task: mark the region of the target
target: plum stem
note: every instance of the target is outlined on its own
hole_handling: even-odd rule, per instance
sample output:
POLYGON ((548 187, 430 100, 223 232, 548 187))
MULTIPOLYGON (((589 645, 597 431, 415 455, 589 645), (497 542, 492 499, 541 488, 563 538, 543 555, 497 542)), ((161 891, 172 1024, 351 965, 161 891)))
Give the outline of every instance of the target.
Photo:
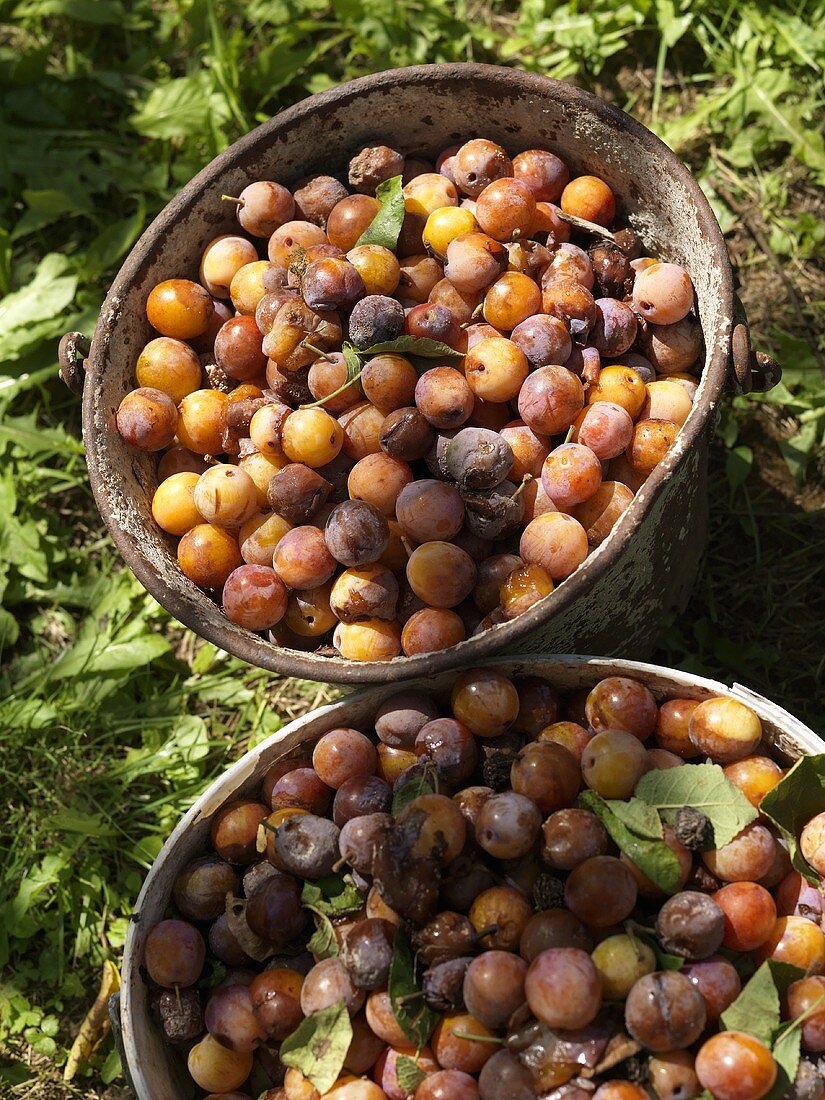
POLYGON ((318 347, 309 340, 306 339, 302 341, 300 346, 308 350, 313 352, 321 358, 329 362, 333 362, 334 358, 326 351, 318 347))
POLYGON ((497 923, 493 923, 476 932, 473 938, 476 943, 480 942, 484 937, 497 934, 500 929, 500 925, 497 923))
POLYGON ((402 1004, 407 1004, 423 998, 424 994, 422 990, 417 990, 397 998, 395 1003, 402 1004))
POLYGON ((299 406, 300 409, 311 409, 317 407, 322 407, 333 398, 342 393, 356 383, 361 378, 362 370, 355 375, 329 394, 322 398, 310 403, 299 406))
POLYGON ((515 499, 525 488, 528 483, 534 479, 534 475, 527 473, 523 477, 522 482, 513 494, 511 499, 515 499))
POLYGON ((504 1045, 504 1040, 494 1036, 484 1036, 473 1033, 452 1029, 452 1034, 458 1038, 474 1041, 479 1041, 499 1045, 504 1045))

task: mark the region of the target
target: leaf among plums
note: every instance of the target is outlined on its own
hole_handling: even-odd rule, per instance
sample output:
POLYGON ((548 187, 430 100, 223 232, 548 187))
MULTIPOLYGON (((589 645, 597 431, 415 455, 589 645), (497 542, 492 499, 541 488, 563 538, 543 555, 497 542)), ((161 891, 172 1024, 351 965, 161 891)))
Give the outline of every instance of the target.
MULTIPOLYGON (((333 393, 338 394, 359 378, 363 370, 365 357, 381 354, 396 354, 411 358, 418 371, 425 370, 431 366, 429 360, 435 359, 454 360, 463 358, 463 354, 443 343, 424 337, 405 335, 392 340, 380 342, 365 349, 358 349, 349 341, 343 341, 341 350, 346 366, 346 381, 333 393), (415 360, 424 361, 419 365, 415 360)), ((320 404, 334 395, 330 394, 327 398, 312 404, 320 404)))
POLYGON ((687 806, 700 810, 709 820, 713 828, 714 841, 717 849, 727 844, 750 823, 757 819, 758 813, 742 792, 729 781, 719 765, 707 763, 651 771, 643 776, 635 788, 634 795, 659 811, 666 822, 672 825, 679 810, 687 806))
POLYGON ((280 1060, 286 1065, 299 1070, 321 1094, 326 1093, 338 1078, 353 1036, 352 1026, 344 999, 306 1017, 296 1029, 282 1042, 279 1052, 280 1060))
POLYGON ((225 912, 228 930, 248 956, 258 962, 263 962, 275 953, 275 945, 262 939, 251 930, 246 919, 247 900, 235 898, 228 893, 226 897, 225 912))
POLYGON ((342 345, 342 353, 346 367, 346 384, 349 384, 359 377, 363 369, 363 364, 361 355, 352 343, 348 341, 344 341, 342 345))
POLYGON ((332 923, 326 915, 318 913, 313 913, 316 926, 316 930, 307 943, 307 949, 319 960, 337 956, 340 952, 332 923))
POLYGON ((761 812, 781 830, 787 841, 793 865, 809 882, 819 885, 820 877, 803 856, 798 844, 798 838, 805 825, 815 816, 825 810, 825 755, 802 756, 782 779, 777 786, 763 797, 760 807, 761 812))
POLYGON ((425 1004, 417 978, 415 960, 406 928, 402 924, 396 931, 388 981, 388 990, 392 1012, 406 1037, 418 1046, 423 1046, 429 1038, 439 1018, 437 1014, 425 1004))
POLYGON ((425 774, 416 776, 403 786, 394 794, 391 807, 391 813, 395 817, 410 803, 420 796, 429 794, 436 793, 436 784, 425 774))
POLYGON ((374 194, 380 205, 378 212, 356 242, 356 247, 364 245, 378 245, 390 250, 395 250, 404 219, 405 203, 403 192, 402 176, 398 175, 379 184, 374 194))
POLYGON ((725 1029, 742 1031, 770 1046, 775 1031, 779 1026, 781 1018, 781 999, 790 984, 804 976, 804 971, 785 963, 769 960, 761 965, 743 988, 734 1002, 722 1013, 721 1021, 725 1029))
POLYGON ((796 1020, 777 1029, 772 1036, 771 1051, 778 1068, 777 1077, 773 1087, 764 1100, 779 1100, 786 1095, 796 1076, 801 1056, 801 1041, 802 1037, 800 1021, 796 1020))
POLYGON ((396 1060, 396 1076, 399 1087, 407 1094, 413 1094, 427 1076, 414 1059, 406 1055, 399 1055, 396 1060))
POLYGON ((656 809, 640 799, 632 798, 626 801, 620 800, 606 800, 609 808, 613 813, 626 827, 639 836, 654 840, 661 840, 663 836, 663 831, 661 819, 656 809))
POLYGON ((750 955, 728 949, 724 947, 720 947, 717 953, 731 963, 739 976, 741 984, 744 985, 753 975, 757 967, 750 955))
POLYGON ((650 880, 667 894, 675 894, 680 888, 680 866, 676 855, 662 839, 651 839, 632 830, 615 814, 608 803, 593 791, 585 791, 579 797, 580 805, 594 813, 598 817, 613 840, 628 857, 650 880))
MULTIPOLYGON (((791 965, 769 959, 759 967, 730 1007, 722 1014, 721 1021, 726 1029, 742 1031, 758 1039, 770 1048, 778 1067, 777 1079, 764 1100, 780 1100, 788 1091, 797 1073, 801 1055, 801 1026, 806 1014, 791 1022, 781 1022, 782 1001, 789 986, 805 975, 803 971, 791 965)), ((818 1001, 809 1011, 820 1006, 818 1001)))
POLYGON ((403 335, 395 339, 377 343, 362 351, 362 355, 395 354, 432 359, 441 359, 454 360, 463 358, 463 354, 445 343, 425 337, 419 337, 411 335, 403 335))
POLYGON ((658 970, 680 970, 685 964, 686 959, 665 952, 661 947, 655 935, 651 930, 640 925, 632 920, 626 920, 624 924, 625 931, 630 938, 638 940, 646 946, 654 953, 658 970))
POLYGON ((305 881, 302 890, 301 899, 304 906, 317 913, 327 917, 340 917, 359 910, 363 904, 363 895, 357 890, 349 875, 333 874, 314 881, 305 881))

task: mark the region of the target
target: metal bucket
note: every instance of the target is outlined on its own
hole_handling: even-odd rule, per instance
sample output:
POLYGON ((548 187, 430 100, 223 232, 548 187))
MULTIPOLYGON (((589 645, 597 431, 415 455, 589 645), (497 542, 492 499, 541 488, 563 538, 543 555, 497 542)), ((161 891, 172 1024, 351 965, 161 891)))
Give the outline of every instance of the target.
MULTIPOLYGON (((165 844, 144 882, 127 935, 122 967, 121 1026, 126 1063, 138 1100, 184 1100, 186 1073, 148 1015, 146 982, 140 968, 147 932, 165 915, 175 878, 185 865, 208 850, 211 819, 225 802, 254 794, 271 763, 301 744, 314 741, 331 728, 343 726, 370 731, 376 710, 398 688, 385 686, 366 690, 294 721, 247 754, 211 786, 182 819, 165 844)), ((549 656, 481 662, 511 676, 540 676, 565 692, 591 687, 607 675, 627 675, 645 682, 657 698, 675 697, 703 699, 718 695, 735 697, 750 706, 761 719, 765 737, 782 761, 789 762, 805 754, 825 753, 825 742, 782 708, 736 684, 732 689, 719 682, 662 667, 623 660, 588 657, 549 656)), ((403 685, 407 688, 418 686, 448 704, 455 673, 451 671, 403 685)))
POLYGON ((684 609, 699 567, 707 528, 706 459, 720 398, 729 382, 742 391, 775 383, 777 365, 751 352, 747 327, 734 296, 731 267, 721 231, 697 182, 673 152, 641 124, 591 94, 541 76, 499 67, 455 64, 414 67, 366 77, 305 100, 265 123, 220 155, 179 193, 142 236, 108 292, 87 358, 77 334, 67 334, 61 346, 61 371, 73 388, 82 387, 84 433, 91 484, 101 514, 127 564, 150 593, 177 619, 216 645, 257 666, 285 674, 333 682, 390 682, 458 667, 501 652, 597 652, 647 656, 671 615, 684 609), (645 483, 608 538, 568 580, 526 614, 445 651, 379 663, 360 663, 282 648, 229 622, 215 602, 184 576, 177 565, 173 541, 154 524, 149 506, 156 485, 155 458, 127 448, 115 429, 115 410, 132 385, 138 352, 154 334, 144 314, 147 295, 158 281, 175 276, 196 277, 203 247, 218 234, 234 231, 234 208, 219 200, 222 193, 237 194, 250 180, 266 178, 290 182, 314 172, 345 172, 349 156, 366 144, 385 139, 402 150, 430 155, 472 135, 486 135, 514 151, 539 145, 556 151, 575 173, 590 172, 605 178, 621 200, 620 215, 636 227, 651 250, 686 266, 695 284, 707 355, 694 407, 673 448, 645 483))

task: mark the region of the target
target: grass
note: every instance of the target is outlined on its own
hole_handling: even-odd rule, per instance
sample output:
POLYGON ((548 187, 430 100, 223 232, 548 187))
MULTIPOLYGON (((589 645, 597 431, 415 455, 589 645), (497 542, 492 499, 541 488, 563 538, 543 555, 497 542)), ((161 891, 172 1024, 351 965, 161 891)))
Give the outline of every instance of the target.
POLYGON ((655 0, 480 2, 343 0, 0 0, 0 669, 0 966, 0 1095, 35 1099, 124 1095, 109 1038, 69 1087, 60 1080, 69 1045, 95 995, 104 958, 117 958, 141 878, 178 816, 227 762, 330 691, 252 671, 180 630, 122 568, 93 507, 85 476, 77 404, 55 379, 55 340, 69 328, 90 331, 110 277, 146 223, 187 179, 237 136, 291 102, 353 76, 400 65, 432 61, 481 60, 521 66, 580 83, 637 115, 676 148, 701 180, 726 231, 757 341, 786 364, 784 383, 768 396, 736 399, 725 411, 712 455, 712 531, 706 565, 691 607, 666 636, 658 660, 745 683, 779 701, 825 734, 821 705, 825 632, 823 482, 825 279, 822 272, 825 159, 822 128, 825 4, 655 0))

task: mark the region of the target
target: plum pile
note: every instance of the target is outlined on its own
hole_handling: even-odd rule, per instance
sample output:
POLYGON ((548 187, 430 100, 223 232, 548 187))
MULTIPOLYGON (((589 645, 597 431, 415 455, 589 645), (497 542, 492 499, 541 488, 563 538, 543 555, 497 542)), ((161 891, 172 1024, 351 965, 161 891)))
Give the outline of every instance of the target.
POLYGON ((825 940, 820 876, 825 870, 825 812, 810 813, 813 785, 799 769, 825 770, 825 758, 806 758, 788 772, 773 757, 756 713, 729 697, 657 699, 643 682, 615 675, 564 698, 542 677, 509 678, 492 667, 458 674, 446 699, 412 687, 386 698, 366 730, 338 727, 270 766, 258 791, 224 805, 211 820, 211 849, 185 866, 174 883, 172 911, 147 934, 143 961, 156 1023, 186 1059, 194 1083, 213 1100, 537 1100, 691 1100, 705 1091, 718 1100, 820 1100, 825 1090, 818 1057, 825 1049, 825 940))
POLYGON ((208 243, 195 278, 169 278, 150 289, 147 318, 157 334, 136 357, 136 388, 125 396, 116 413, 117 430, 130 446, 159 454, 152 515, 162 531, 178 539, 177 560, 187 578, 219 599, 229 620, 282 646, 373 662, 440 650, 525 613, 571 575, 607 537, 643 482, 669 451, 692 408, 703 344, 691 280, 683 267, 646 256, 636 231, 616 219, 616 198, 604 180, 588 174, 571 179, 567 166, 552 152, 531 148, 512 158, 493 141, 476 138, 443 151, 433 164, 382 145, 360 151, 350 162, 347 184, 324 174, 286 186, 272 181, 253 181, 236 196, 214 196, 237 205, 238 230, 208 243))

